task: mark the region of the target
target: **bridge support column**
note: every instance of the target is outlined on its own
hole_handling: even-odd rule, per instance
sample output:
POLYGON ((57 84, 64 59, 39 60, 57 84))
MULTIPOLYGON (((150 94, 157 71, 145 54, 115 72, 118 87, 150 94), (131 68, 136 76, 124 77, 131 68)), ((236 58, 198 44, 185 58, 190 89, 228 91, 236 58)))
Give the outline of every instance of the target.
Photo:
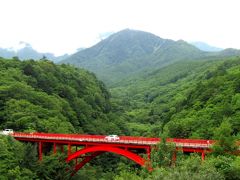
POLYGON ((146 150, 147 157, 147 161, 145 161, 145 165, 148 170, 151 171, 153 170, 151 163, 151 147, 147 147, 146 150))
POLYGON ((56 143, 54 143, 53 146, 53 153, 56 154, 56 143))
POLYGON ((151 152, 150 148, 148 148, 146 149, 148 160, 150 161, 151 156, 151 152))
POLYGON ((38 147, 39 159, 41 162, 42 158, 42 142, 40 142, 38 143, 38 147))
POLYGON ((172 161, 172 165, 175 166, 177 157, 177 152, 175 151, 173 152, 172 161))
POLYGON ((60 144, 61 152, 64 153, 64 147, 65 146, 61 145, 60 144))
MULTIPOLYGON (((76 157, 75 161, 75 165, 79 164, 78 163, 78 158, 76 157)), ((76 145, 76 151, 75 152, 79 151, 78 150, 78 147, 76 145)))
POLYGON ((202 161, 204 161, 205 157, 205 152, 203 150, 201 156, 202 157, 202 161))
POLYGON ((71 153, 71 144, 68 144, 68 157, 71 153))

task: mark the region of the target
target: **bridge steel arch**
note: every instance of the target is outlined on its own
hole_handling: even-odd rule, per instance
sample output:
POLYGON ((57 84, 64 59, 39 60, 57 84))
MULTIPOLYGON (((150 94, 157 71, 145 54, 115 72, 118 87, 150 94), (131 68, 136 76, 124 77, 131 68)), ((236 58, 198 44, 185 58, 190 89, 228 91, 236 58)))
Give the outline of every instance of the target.
POLYGON ((98 151, 91 154, 92 155, 87 156, 79 163, 77 164, 76 162, 75 168, 75 172, 76 172, 82 168, 85 164, 89 162, 97 156, 105 152, 98 151))
POLYGON ((75 171, 77 171, 81 168, 87 163, 97 156, 105 152, 110 152, 121 155, 129 159, 142 166, 145 164, 146 160, 140 156, 128 150, 123 149, 116 147, 106 146, 102 145, 104 146, 96 146, 86 147, 71 154, 67 157, 66 161, 67 163, 70 162, 70 161, 88 153, 91 153, 91 155, 86 157, 80 163, 75 166, 75 171))

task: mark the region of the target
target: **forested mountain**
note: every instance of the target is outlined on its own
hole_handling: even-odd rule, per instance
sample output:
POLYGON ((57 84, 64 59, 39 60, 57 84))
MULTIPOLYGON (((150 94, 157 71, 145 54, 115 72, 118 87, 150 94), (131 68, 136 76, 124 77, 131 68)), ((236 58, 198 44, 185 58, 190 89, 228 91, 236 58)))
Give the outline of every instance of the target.
MULTIPOLYGON (((209 138, 219 140, 227 147, 232 147, 235 139, 239 139, 240 123, 240 57, 220 60, 182 61, 139 76, 134 76, 118 83, 111 90, 112 97, 101 81, 97 80, 95 75, 85 70, 66 65, 56 65, 46 60, 35 61, 31 60, 25 61, 0 59, 0 128, 12 128, 16 131, 31 131, 66 133, 106 134, 110 133, 141 136, 163 136, 182 138, 209 138)), ((106 153, 101 157, 94 160, 90 166, 86 166, 77 173, 72 179, 113 179, 117 180, 128 179, 173 179, 177 176, 180 180, 191 179, 240 179, 240 158, 229 154, 219 154, 207 155, 206 161, 202 164, 199 156, 189 156, 179 153, 176 165, 172 166, 172 157, 167 145, 162 144, 165 148, 160 150, 153 161, 157 162, 153 172, 146 172, 125 159, 106 153)), ((37 158, 37 147, 30 144, 23 144, 9 137, 0 136, 0 179, 71 179, 67 169, 71 169, 71 164, 65 164, 65 155, 61 154, 53 156, 45 154, 41 163, 37 158)))
POLYGON ((76 53, 61 62, 76 65, 76 66, 85 68, 95 73, 102 80, 109 85, 120 80, 133 75, 147 71, 160 68, 178 61, 187 60, 197 60, 208 57, 225 56, 239 55, 240 51, 239 50, 223 52, 208 52, 202 51, 194 46, 182 40, 176 41, 161 38, 150 33, 134 30, 126 29, 112 35, 98 43, 96 45, 76 53))
POLYGON ((111 91, 115 100, 121 102, 126 111, 125 112, 129 117, 128 127, 138 135, 144 134, 145 135, 155 136, 165 131, 170 137, 195 138, 204 138, 206 139, 213 138, 214 129, 220 126, 223 121, 227 121, 232 125, 233 134, 239 135, 240 127, 239 121, 240 95, 240 58, 231 58, 223 60, 185 61, 176 63, 143 76, 132 77, 117 84, 111 91))
MULTIPOLYGON (((102 82, 96 79, 95 75, 85 70, 76 68, 66 65, 55 65, 53 62, 46 60, 35 61, 31 60, 22 61, 18 60, 0 58, 0 129, 11 128, 15 131, 26 132, 37 132, 93 134, 128 134, 124 121, 115 108, 110 104, 110 94, 102 82)), ((5 137, 0 134, 0 179, 23 179, 27 180, 32 179, 70 179, 71 172, 65 170, 69 168, 70 164, 66 164, 64 155, 49 156, 45 155, 42 162, 39 163, 37 155, 37 147, 31 144, 20 143, 10 137, 5 137)), ((102 159, 109 160, 108 156, 102 159)), ((79 179, 79 175, 74 178, 79 179)))
MULTIPOLYGON (((128 179, 172 179, 176 176, 183 180, 188 179, 240 179, 240 159, 230 154, 225 154, 226 150, 235 150, 234 141, 240 138, 240 57, 224 58, 227 56, 238 55, 239 51, 234 49, 227 49, 220 52, 206 53, 199 50, 183 41, 164 40, 151 34, 145 36, 145 32, 137 32, 129 30, 124 30, 104 40, 93 49, 81 50, 87 52, 84 63, 87 63, 92 54, 96 55, 101 54, 102 59, 92 59, 94 66, 95 60, 99 66, 99 72, 105 70, 106 77, 114 75, 111 80, 121 76, 111 87, 110 92, 106 88, 103 82, 98 80, 94 74, 86 70, 64 64, 58 65, 45 59, 37 61, 31 60, 21 61, 16 58, 10 59, 0 58, 0 129, 11 128, 15 131, 34 132, 32 131, 62 133, 111 134, 152 137, 198 138, 219 140, 223 146, 216 146, 216 152, 207 156, 206 161, 201 163, 199 156, 188 156, 179 152, 176 166, 172 164, 172 152, 168 152, 168 145, 163 144, 156 156, 151 154, 154 171, 148 173, 126 159, 113 154, 105 153, 92 161, 77 173, 72 179, 113 179, 117 180, 128 179), (126 71, 124 76, 119 74, 119 66, 126 71), (103 59, 109 69, 102 68, 101 63, 103 59), (136 58, 131 58, 133 53, 136 58), (130 48, 124 48, 130 44, 130 48), (116 70, 116 74, 110 72, 116 70), (129 34, 127 39, 125 33, 129 34)), ((39 162, 37 158, 37 146, 18 142, 12 138, 0 135, 0 179, 71 179, 70 174, 66 169, 72 169, 71 164, 66 164, 64 154, 51 155, 51 150, 43 155, 43 161, 39 162)))
POLYGON ((100 42, 94 46, 74 54, 65 60, 61 61, 61 63, 66 63, 73 64, 79 67, 83 67, 93 72, 105 82, 109 83, 125 77, 134 73, 148 68, 161 67, 166 65, 179 59, 192 58, 202 56, 201 51, 193 46, 183 41, 174 41, 166 39, 163 39, 150 33, 134 30, 126 29, 114 34, 100 42))
POLYGON ((92 73, 65 65, 56 65, 49 61, 45 60, 37 61, 38 62, 32 60, 28 61, 8 60, 0 59, 0 121, 0 129, 7 128, 11 128, 17 131, 28 131, 74 133, 103 134, 114 132, 121 133, 120 128, 124 125, 117 125, 114 121, 119 118, 112 118, 114 117, 111 112, 111 106, 109 100, 109 94, 103 83, 96 79, 96 78, 92 73), (108 127, 104 125, 108 123, 108 127))
MULTIPOLYGON (((154 179, 193 180, 205 179, 212 180, 240 180, 240 157, 231 155, 228 149, 234 149, 235 142, 240 140, 240 57, 197 61, 181 61, 149 73, 131 77, 115 84, 111 91, 114 100, 120 104, 125 114, 128 118, 127 125, 131 134, 137 135, 152 136, 184 138, 209 139, 215 139, 221 145, 214 146, 213 154, 208 154, 205 161, 201 162, 199 156, 191 154, 188 158, 180 153, 176 164, 172 165, 171 144, 167 144, 161 143, 157 149, 156 162, 159 163, 155 168, 152 173, 147 173, 126 169, 122 171, 115 178, 115 180, 129 179, 146 180, 154 179), (218 154, 219 148, 222 153, 218 154)), ((151 155, 154 161, 154 154, 151 155)))

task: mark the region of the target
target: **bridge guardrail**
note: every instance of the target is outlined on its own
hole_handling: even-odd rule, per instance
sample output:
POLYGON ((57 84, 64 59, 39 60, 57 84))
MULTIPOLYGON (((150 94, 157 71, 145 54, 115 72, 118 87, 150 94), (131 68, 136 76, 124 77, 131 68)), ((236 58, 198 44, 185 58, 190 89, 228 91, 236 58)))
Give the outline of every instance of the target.
MULTIPOLYGON (((109 141, 104 138, 107 136, 101 135, 96 135, 76 134, 63 134, 45 133, 33 132, 35 133, 30 133, 14 132, 11 136, 18 137, 32 138, 41 139, 45 139, 64 140, 81 141, 94 142, 115 143, 122 143, 127 144, 125 143, 132 144, 153 145, 158 143, 162 140, 160 138, 156 138, 138 137, 124 136, 120 136, 120 140, 118 141, 109 141)), ((196 147, 209 148, 215 141, 211 140, 191 139, 183 139, 169 138, 165 141, 175 143, 177 147, 196 147)))

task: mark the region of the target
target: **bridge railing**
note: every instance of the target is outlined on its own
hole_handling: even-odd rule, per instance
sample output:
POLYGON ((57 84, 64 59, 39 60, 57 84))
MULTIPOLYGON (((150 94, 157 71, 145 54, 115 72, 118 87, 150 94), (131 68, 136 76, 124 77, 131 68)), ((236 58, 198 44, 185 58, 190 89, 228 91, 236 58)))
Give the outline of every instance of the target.
POLYGON ((215 142, 214 140, 210 140, 194 139, 180 139, 174 138, 170 140, 168 140, 173 142, 177 145, 175 146, 182 147, 180 146, 184 147, 188 146, 189 147, 203 147, 203 148, 207 147, 207 148, 212 146, 215 142))
MULTIPOLYGON (((107 140, 105 135, 97 135, 77 134, 66 134, 46 133, 42 133, 36 132, 30 133, 14 132, 11 136, 18 137, 30 138, 41 139, 48 139, 61 140, 78 141, 99 142, 104 142, 109 143, 109 142, 114 143, 118 143, 139 144, 144 144, 153 145, 158 143, 162 140, 159 138, 137 137, 127 136, 120 136, 120 140, 118 141, 111 141, 107 140)), ((171 138, 167 138, 166 142, 172 142, 176 144, 176 146, 181 147, 203 147, 203 148, 207 147, 207 148, 213 145, 215 141, 211 140, 191 139, 183 139, 171 138)))
POLYGON ((118 141, 110 141, 105 138, 107 136, 101 135, 95 135, 77 134, 64 134, 46 133, 42 133, 36 132, 30 133, 14 132, 13 136, 16 137, 34 138, 41 139, 39 138, 48 139, 65 140, 84 141, 90 141, 95 142, 97 141, 102 142, 106 142, 125 143, 144 144, 155 144, 159 142, 161 140, 158 138, 154 138, 138 137, 124 136, 120 136, 120 140, 118 141))
POLYGON ((74 134, 62 134, 46 133, 41 133, 37 132, 31 133, 26 133, 14 132, 12 136, 17 137, 32 137, 36 138, 53 139, 57 139, 62 140, 60 139, 67 140, 71 140, 69 139, 75 140, 79 139, 80 140, 94 140, 94 141, 98 140, 102 140, 106 137, 102 135, 96 135, 74 134))
POLYGON ((160 140, 159 138, 155 138, 141 137, 124 136, 121 136, 120 139, 120 141, 123 141, 128 143, 132 143, 145 144, 155 144, 159 142, 160 140))

